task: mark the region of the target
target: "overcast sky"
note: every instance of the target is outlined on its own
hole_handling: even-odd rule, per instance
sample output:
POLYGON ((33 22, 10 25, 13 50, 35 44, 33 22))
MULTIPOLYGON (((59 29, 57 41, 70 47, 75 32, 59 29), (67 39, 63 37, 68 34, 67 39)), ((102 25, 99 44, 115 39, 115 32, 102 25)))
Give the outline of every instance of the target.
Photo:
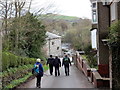
POLYGON ((72 16, 76 16, 82 18, 87 18, 91 19, 91 5, 90 0, 33 0, 31 7, 31 11, 36 11, 40 9, 41 8, 46 7, 46 9, 48 6, 52 8, 49 8, 49 11, 48 8, 47 11, 45 12, 50 13, 52 12, 64 15, 72 16))

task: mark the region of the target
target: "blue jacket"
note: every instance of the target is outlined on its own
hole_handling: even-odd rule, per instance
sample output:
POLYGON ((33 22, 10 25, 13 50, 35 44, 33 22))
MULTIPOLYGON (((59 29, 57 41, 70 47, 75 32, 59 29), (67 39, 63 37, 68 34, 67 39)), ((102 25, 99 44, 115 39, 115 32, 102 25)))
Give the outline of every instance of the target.
POLYGON ((42 64, 40 62, 36 62, 34 65, 34 68, 36 68, 35 71, 36 72, 41 76, 43 76, 43 72, 44 72, 42 64))

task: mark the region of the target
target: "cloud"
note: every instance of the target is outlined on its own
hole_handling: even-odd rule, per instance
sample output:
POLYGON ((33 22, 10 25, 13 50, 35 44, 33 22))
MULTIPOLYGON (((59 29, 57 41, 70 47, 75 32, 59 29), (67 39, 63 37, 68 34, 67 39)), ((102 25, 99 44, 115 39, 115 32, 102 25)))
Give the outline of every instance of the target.
MULTIPOLYGON (((53 12, 55 8, 56 9, 56 12, 63 15, 73 16, 82 17, 80 18, 84 17, 91 18, 91 6, 90 8, 91 4, 89 0, 33 0, 32 11, 37 10, 38 10, 38 8, 46 7, 50 5, 52 5, 54 6, 50 8, 54 8, 53 10, 53 12)), ((46 11, 49 13, 50 12, 51 14, 52 10, 53 9, 46 11)))

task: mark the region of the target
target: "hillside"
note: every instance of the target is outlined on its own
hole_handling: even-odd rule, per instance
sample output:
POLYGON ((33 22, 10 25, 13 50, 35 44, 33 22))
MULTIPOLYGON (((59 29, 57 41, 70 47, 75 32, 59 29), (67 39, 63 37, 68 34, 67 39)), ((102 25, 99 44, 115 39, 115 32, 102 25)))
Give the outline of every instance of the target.
POLYGON ((70 43, 72 46, 73 47, 77 50, 79 49, 81 50, 88 46, 89 46, 90 42, 90 34, 91 24, 91 20, 89 19, 84 19, 76 17, 71 16, 67 16, 55 14, 47 14, 45 15, 41 15, 38 17, 39 19, 45 26, 46 31, 48 31, 55 34, 62 36, 62 42, 66 43, 70 43))
POLYGON ((43 14, 45 15, 41 15, 37 18, 41 19, 54 20, 58 21, 59 20, 63 20, 71 22, 76 22, 80 20, 82 18, 80 18, 73 16, 68 16, 55 14, 43 14))

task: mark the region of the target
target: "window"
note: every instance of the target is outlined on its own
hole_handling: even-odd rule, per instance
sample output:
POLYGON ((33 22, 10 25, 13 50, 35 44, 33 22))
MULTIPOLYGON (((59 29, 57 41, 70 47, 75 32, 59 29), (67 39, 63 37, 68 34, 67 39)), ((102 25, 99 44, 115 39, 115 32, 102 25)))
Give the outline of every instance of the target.
POLYGON ((54 45, 54 42, 52 42, 52 45, 54 45))
POLYGON ((97 50, 97 29, 95 29, 91 31, 91 36, 92 48, 97 50))
POLYGON ((112 21, 117 19, 117 12, 116 3, 114 3, 116 2, 112 3, 111 8, 111 19, 112 21))
POLYGON ((95 8, 96 8, 96 3, 92 3, 92 7, 95 8))
POLYGON ((59 50, 59 47, 57 47, 57 50, 59 50))
POLYGON ((93 23, 96 23, 97 21, 97 14, 96 10, 93 10, 92 13, 92 19, 93 23))

